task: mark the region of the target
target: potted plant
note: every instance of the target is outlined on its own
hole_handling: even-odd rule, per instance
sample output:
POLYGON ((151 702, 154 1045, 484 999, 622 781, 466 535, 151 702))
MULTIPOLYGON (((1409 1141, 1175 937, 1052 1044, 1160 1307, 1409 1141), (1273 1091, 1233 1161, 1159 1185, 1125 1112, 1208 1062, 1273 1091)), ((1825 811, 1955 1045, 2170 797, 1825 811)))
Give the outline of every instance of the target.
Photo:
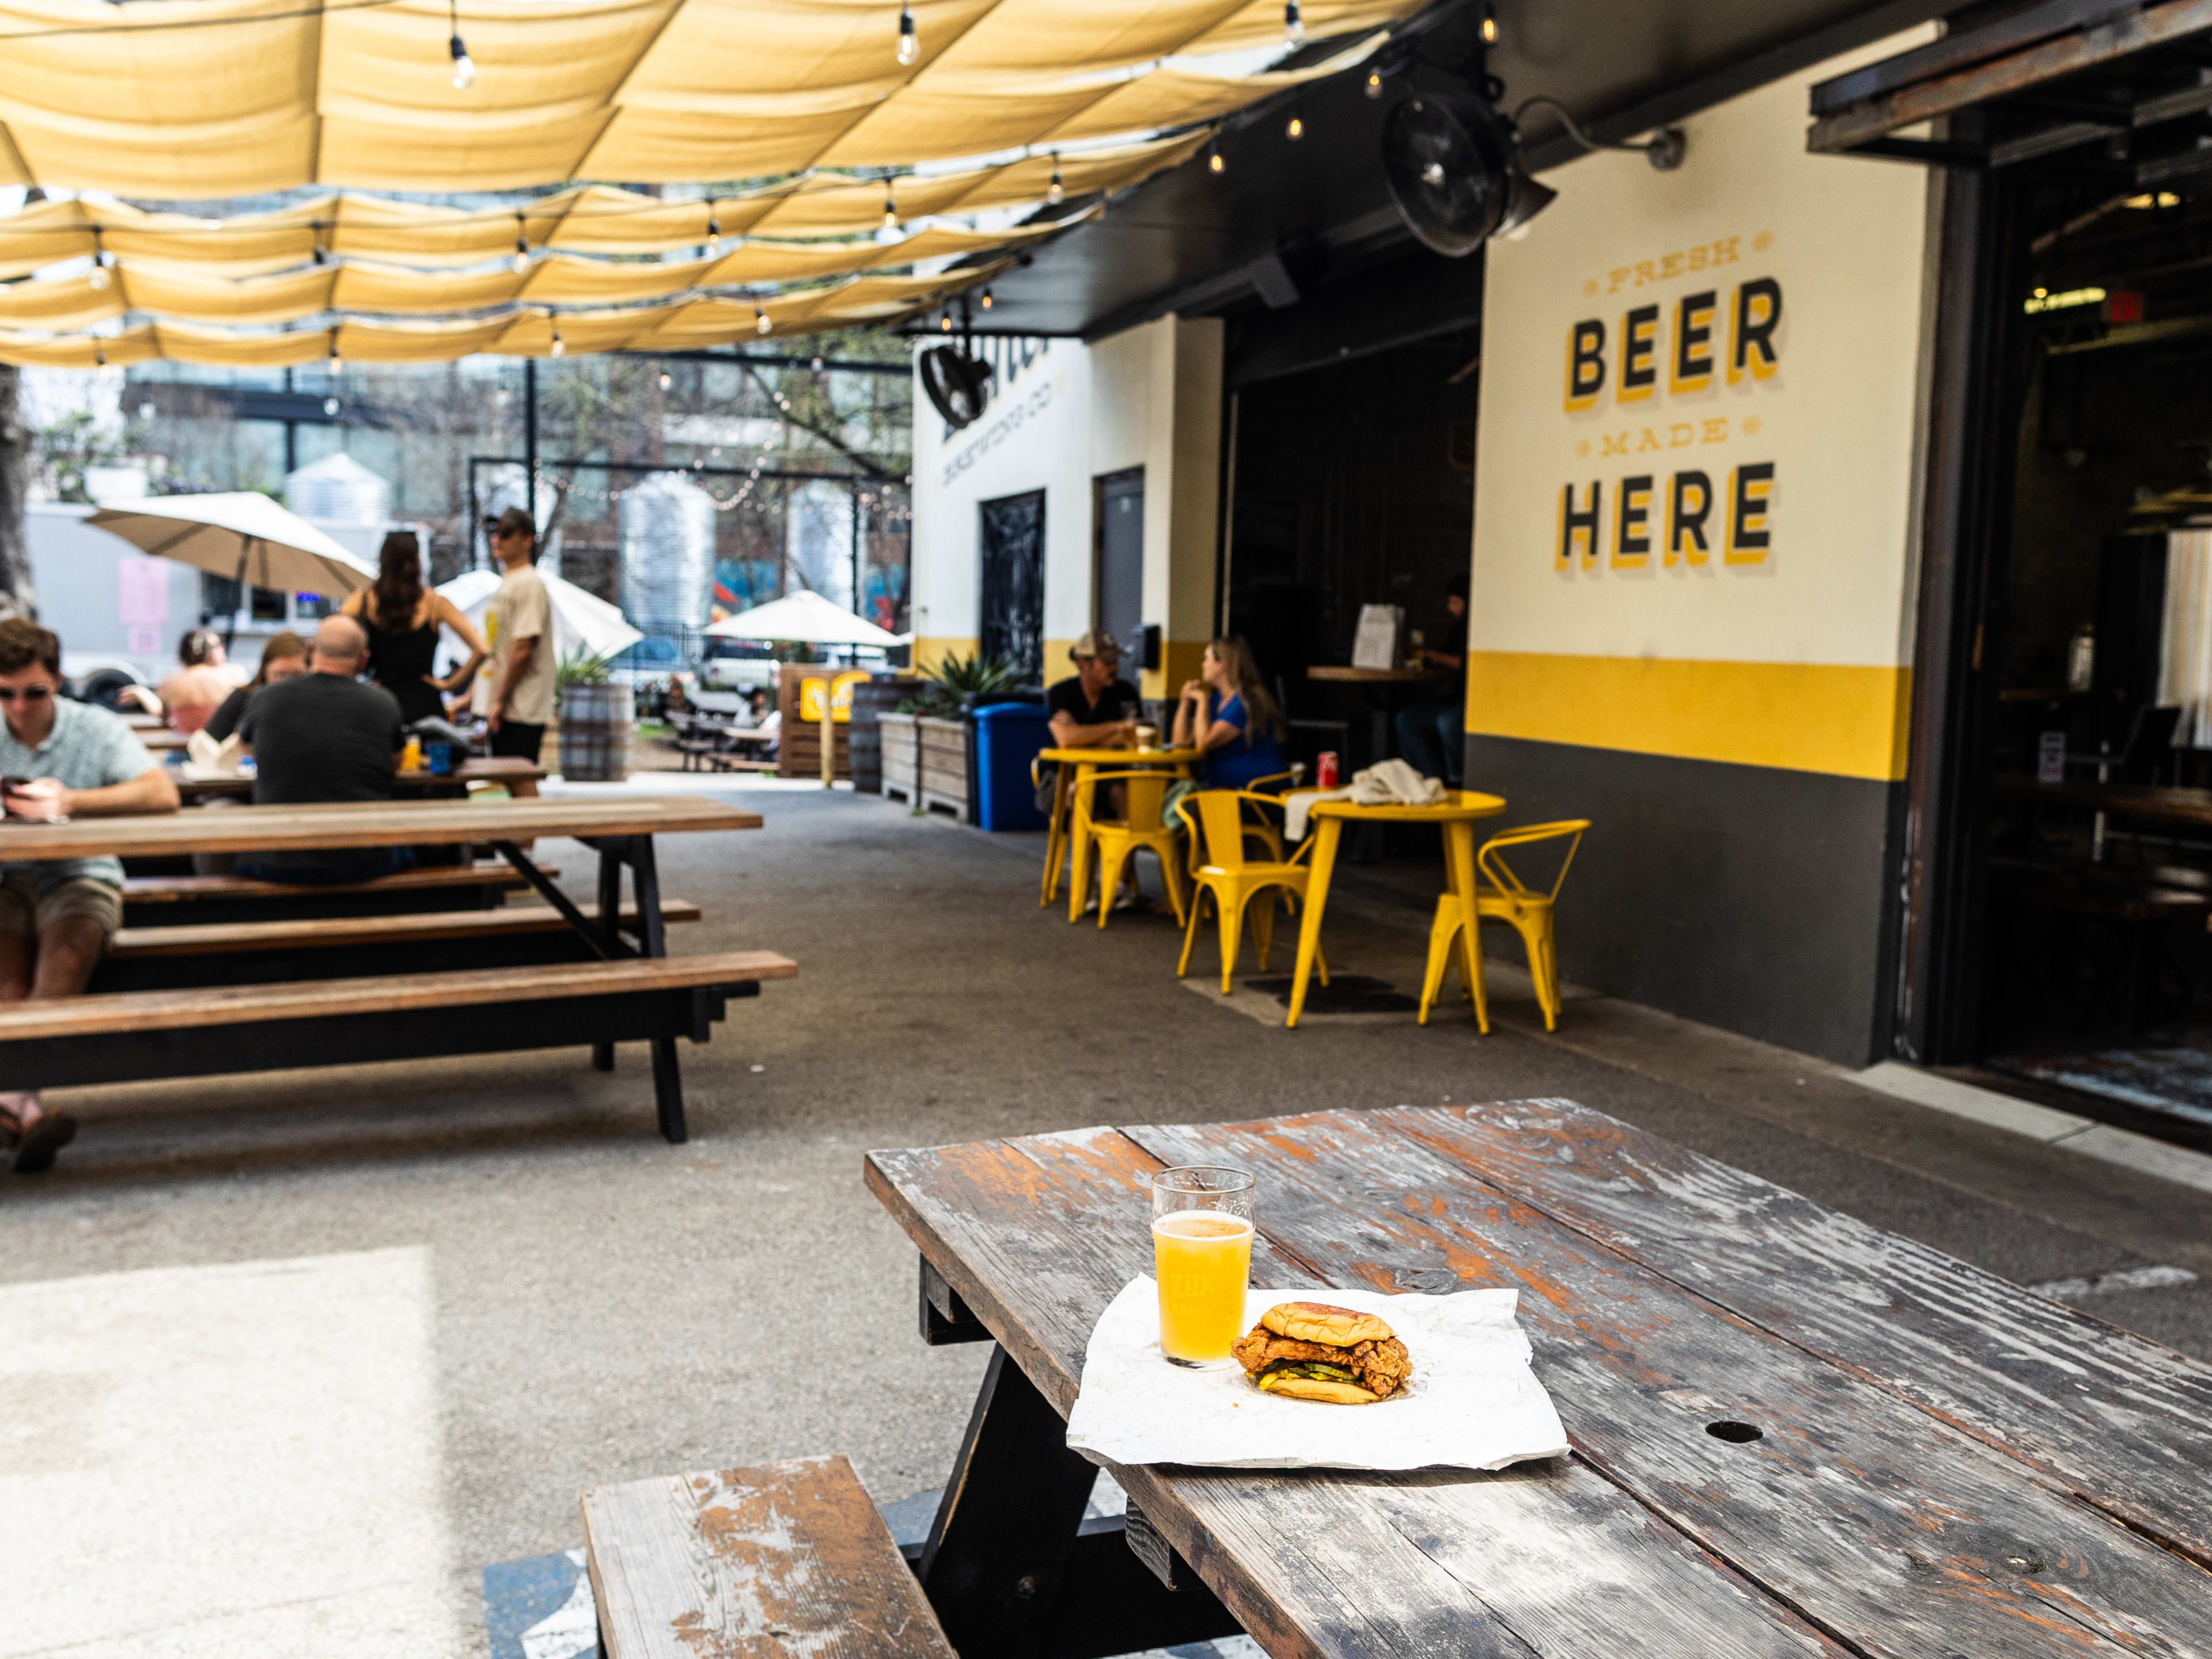
POLYGON ((979 651, 966 656, 952 654, 919 672, 926 684, 918 695, 902 698, 896 711, 881 714, 883 793, 905 797, 919 811, 939 806, 964 823, 972 818, 973 734, 969 714, 978 705, 1006 694, 1019 682, 1018 673, 1003 663, 983 658, 979 651))
POLYGON ((559 751, 562 777, 569 781, 621 782, 626 778, 635 720, 633 687, 611 681, 609 656, 579 653, 562 661, 556 671, 556 688, 559 724, 559 751))

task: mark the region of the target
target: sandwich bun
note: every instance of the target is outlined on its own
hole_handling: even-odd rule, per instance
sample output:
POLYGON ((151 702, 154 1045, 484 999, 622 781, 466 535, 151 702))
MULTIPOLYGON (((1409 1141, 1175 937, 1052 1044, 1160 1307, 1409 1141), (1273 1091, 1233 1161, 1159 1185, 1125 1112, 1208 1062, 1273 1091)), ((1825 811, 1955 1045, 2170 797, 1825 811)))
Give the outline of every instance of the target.
POLYGON ((1279 1371, 1268 1371, 1255 1379, 1258 1387, 1264 1391, 1290 1397, 1330 1403, 1357 1405, 1379 1402, 1383 1397, 1355 1384, 1296 1376, 1279 1371))
MULTIPOLYGON (((1377 1316, 1329 1304, 1305 1302, 1277 1304, 1261 1316, 1261 1326, 1275 1334, 1290 1340, 1347 1348, 1364 1341, 1386 1341, 1394 1336, 1393 1329, 1377 1316)), ((1377 1398, 1358 1389, 1364 1401, 1377 1398)))

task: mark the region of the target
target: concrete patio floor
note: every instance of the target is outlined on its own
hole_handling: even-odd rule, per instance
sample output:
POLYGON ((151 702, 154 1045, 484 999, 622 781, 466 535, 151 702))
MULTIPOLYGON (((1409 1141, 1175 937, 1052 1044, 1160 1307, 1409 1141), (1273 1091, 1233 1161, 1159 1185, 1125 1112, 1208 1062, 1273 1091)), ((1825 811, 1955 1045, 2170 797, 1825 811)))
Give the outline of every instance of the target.
MULTIPOLYGON (((643 1053, 600 1076, 580 1051, 68 1092, 82 1134, 50 1177, 0 1182, 0 1545, 15 1567, 0 1654, 484 1654, 478 1570, 574 1546, 579 1486, 842 1449, 881 1502, 939 1486, 965 1421, 983 1349, 925 1350, 915 1337, 915 1253, 860 1185, 862 1151, 1120 1121, 1171 1121, 1539 1095, 1566 1095, 2029 1285, 2172 1267, 2166 1285, 2091 1292, 2097 1315, 2212 1358, 2212 1194, 1869 1090, 1833 1067, 1599 996, 1573 1001, 1556 1036, 1501 970, 1487 1039, 1455 1006, 1423 1030, 1407 1017, 1313 1021, 1294 1034, 1176 981, 1172 921, 1143 913, 1076 927, 1036 902, 1041 836, 990 836, 844 791, 728 788, 767 815, 765 830, 665 842, 664 889, 705 907, 675 949, 772 948, 798 960, 802 976, 732 1006, 710 1048, 684 1050, 693 1140, 671 1148, 655 1136, 643 1053)), ((1328 912, 1331 966, 1418 990, 1427 910, 1385 871, 1343 881, 1328 912)), ((582 848, 545 843, 575 888, 588 873, 582 848)))

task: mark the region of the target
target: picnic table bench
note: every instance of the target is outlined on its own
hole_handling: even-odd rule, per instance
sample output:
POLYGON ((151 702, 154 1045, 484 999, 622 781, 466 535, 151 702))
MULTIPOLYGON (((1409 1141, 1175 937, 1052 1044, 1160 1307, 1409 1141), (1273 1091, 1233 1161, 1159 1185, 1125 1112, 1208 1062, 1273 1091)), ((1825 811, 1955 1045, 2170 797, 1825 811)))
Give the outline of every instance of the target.
POLYGON ((668 718, 676 734, 675 745, 684 758, 684 770, 699 769, 695 763, 721 771, 774 771, 777 762, 763 758, 756 752, 743 752, 775 744, 781 733, 738 726, 733 721, 672 710, 668 718))
MULTIPOLYGON (((671 1142, 686 1139, 676 1038, 706 1042, 728 998, 755 994, 763 981, 795 975, 793 963, 763 951, 669 960, 653 839, 658 833, 758 828, 759 816, 697 797, 636 797, 471 801, 434 799, 234 808, 224 811, 0 824, 0 854, 15 860, 204 852, 270 852, 489 842, 567 928, 568 961, 501 960, 467 968, 301 981, 283 976, 285 951, 310 949, 301 939, 267 933, 255 982, 237 984, 238 933, 219 951, 185 958, 139 938, 136 961, 204 964, 191 988, 121 992, 0 1006, 0 1067, 25 1088, 588 1044, 599 1069, 611 1069, 617 1042, 649 1042, 660 1130, 671 1142), (596 905, 588 915, 533 862, 525 847, 550 836, 573 836, 599 854, 596 905), (632 893, 626 930, 621 885, 627 868, 632 893)), ((419 968, 437 928, 456 946, 478 927, 481 939, 506 952, 540 920, 531 916, 520 933, 495 922, 412 921, 419 968)), ((326 918, 329 938, 360 939, 360 921, 326 918)), ((408 919, 398 918, 377 948, 407 945, 408 919)))
POLYGON ((1133 1507, 1123 1533, 1163 1569, 1146 1600, 1125 1595, 1115 1616, 1160 1646, 1195 1639, 1228 1613, 1277 1659, 1299 1656, 1990 1656, 2212 1653, 2212 1368, 1570 1101, 1330 1113, 1240 1124, 1104 1128, 867 1156, 867 1182, 923 1253, 925 1334, 998 1342, 920 1570, 925 1593, 963 1658, 1103 1653, 1065 1613, 1096 1596, 1081 1516, 1095 1471, 1063 1441, 1091 1326, 1113 1295, 1152 1264, 1146 1176, 1163 1164, 1231 1164, 1257 1174, 1254 1283, 1312 1295, 1337 1285, 1428 1292, 1509 1285, 1574 1452, 1492 1474, 1115 1468, 1133 1507))
MULTIPOLYGON (((344 916, 495 908, 529 882, 504 860, 422 866, 363 882, 306 887, 233 875, 168 875, 126 877, 123 895, 125 928, 278 919, 291 916, 344 916)), ((540 873, 556 878, 558 867, 539 865, 540 873)))

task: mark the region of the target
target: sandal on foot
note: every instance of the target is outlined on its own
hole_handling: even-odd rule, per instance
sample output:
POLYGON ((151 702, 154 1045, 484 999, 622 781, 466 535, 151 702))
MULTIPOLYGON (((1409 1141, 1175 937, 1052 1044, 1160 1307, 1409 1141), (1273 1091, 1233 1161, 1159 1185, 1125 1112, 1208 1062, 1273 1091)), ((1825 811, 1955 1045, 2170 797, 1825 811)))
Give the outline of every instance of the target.
POLYGON ((36 1175, 48 1171, 59 1152, 73 1139, 77 1128, 74 1118, 64 1113, 46 1114, 19 1135, 10 1168, 17 1175, 36 1175))

